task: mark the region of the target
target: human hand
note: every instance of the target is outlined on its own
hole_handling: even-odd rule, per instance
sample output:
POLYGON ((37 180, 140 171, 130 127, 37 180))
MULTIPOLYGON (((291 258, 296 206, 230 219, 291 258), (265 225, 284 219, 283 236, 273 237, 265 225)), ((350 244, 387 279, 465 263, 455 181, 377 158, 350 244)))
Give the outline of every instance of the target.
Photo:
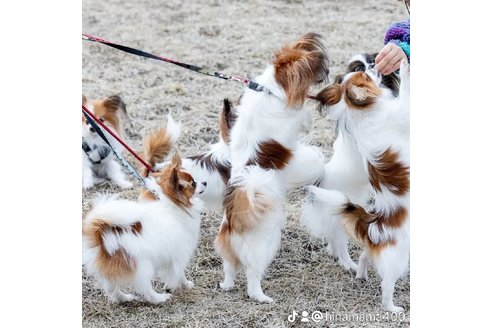
POLYGON ((397 45, 393 43, 388 43, 379 53, 375 58, 376 70, 380 73, 384 75, 390 74, 398 69, 399 69, 401 60, 404 58, 406 59, 406 56, 403 50, 397 45))

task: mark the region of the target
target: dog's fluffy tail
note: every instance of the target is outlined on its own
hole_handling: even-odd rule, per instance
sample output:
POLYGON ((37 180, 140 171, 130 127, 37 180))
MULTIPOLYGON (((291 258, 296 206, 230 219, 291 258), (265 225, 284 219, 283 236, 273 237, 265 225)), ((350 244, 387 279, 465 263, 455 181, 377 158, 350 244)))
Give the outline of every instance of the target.
MULTIPOLYGON (((145 139, 144 144, 144 151, 143 155, 144 159, 150 166, 155 167, 156 164, 163 161, 169 153, 172 147, 176 142, 180 135, 181 129, 179 124, 175 122, 169 113, 167 123, 165 128, 160 128, 153 132, 145 139)), ((147 176, 149 172, 147 168, 143 168, 143 175, 147 176)))
POLYGON ((104 277, 109 280, 123 280, 132 276, 134 272, 136 264, 133 258, 130 256, 122 245, 121 240, 122 235, 129 234, 136 236, 140 235, 143 226, 139 220, 128 224, 113 224, 110 220, 102 218, 87 218, 84 223, 83 229, 84 249, 84 261, 89 272, 97 272, 97 274, 104 277))
POLYGON ((220 131, 221 141, 228 145, 229 142, 230 132, 237 118, 237 114, 235 113, 231 102, 228 98, 224 98, 223 103, 223 107, 222 111, 220 115, 220 131))
POLYGON ((324 234, 323 229, 323 217, 328 216, 336 217, 338 219, 345 230, 354 240, 369 247, 392 242, 394 238, 394 229, 399 228, 407 218, 407 210, 402 207, 385 211, 368 212, 361 206, 353 203, 341 192, 334 190, 327 190, 312 186, 308 187, 310 195, 308 201, 312 203, 305 206, 304 210, 303 221, 313 235, 321 237, 324 234), (316 208, 322 215, 313 215, 316 208))

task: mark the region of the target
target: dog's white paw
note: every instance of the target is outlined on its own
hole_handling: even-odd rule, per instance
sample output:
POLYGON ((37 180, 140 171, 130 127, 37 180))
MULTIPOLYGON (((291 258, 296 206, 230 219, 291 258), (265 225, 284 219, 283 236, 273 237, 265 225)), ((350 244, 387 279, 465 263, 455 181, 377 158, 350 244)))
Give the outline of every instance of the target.
POLYGON ((334 251, 332 247, 332 245, 333 244, 329 243, 326 248, 326 250, 328 254, 328 255, 333 256, 334 256, 334 251))
POLYGON ((91 181, 83 181, 82 185, 84 190, 91 188, 95 185, 93 180, 91 181))
POLYGON ((160 293, 156 293, 150 297, 145 297, 146 300, 151 303, 156 304, 164 303, 165 302, 171 298, 171 294, 167 293, 163 293, 159 294, 160 293))
POLYGON ((224 282, 220 282, 219 285, 221 289, 225 291, 229 291, 233 289, 234 287, 234 283, 231 284, 227 283, 227 284, 224 282))
POLYGON ((365 272, 357 272, 356 277, 356 279, 359 279, 367 281, 368 280, 368 276, 367 271, 363 271, 365 272))
POLYGON ((404 310, 404 308, 402 307, 396 306, 392 304, 390 305, 383 306, 385 311, 392 312, 403 312, 404 310))
POLYGON ((190 280, 185 280, 187 281, 183 282, 183 287, 189 289, 193 288, 194 287, 194 283, 190 280))
POLYGON ((343 260, 339 258, 338 263, 347 271, 352 271, 356 272, 357 270, 357 266, 353 261, 343 260))
POLYGON ((250 297, 251 298, 261 303, 272 303, 273 301, 273 299, 269 297, 264 294, 259 294, 261 295, 249 295, 250 297))
POLYGON ((136 296, 132 294, 128 294, 120 292, 116 295, 114 295, 109 298, 110 302, 115 303, 121 303, 130 302, 136 299, 136 296))

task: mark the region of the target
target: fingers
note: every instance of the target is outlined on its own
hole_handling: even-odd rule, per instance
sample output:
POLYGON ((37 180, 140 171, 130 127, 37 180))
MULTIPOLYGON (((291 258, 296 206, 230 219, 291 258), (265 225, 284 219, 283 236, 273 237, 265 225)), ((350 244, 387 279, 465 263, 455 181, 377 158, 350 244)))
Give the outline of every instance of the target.
POLYGON ((401 48, 395 44, 389 43, 384 47, 378 55, 375 60, 376 66, 377 71, 384 75, 390 74, 398 69, 400 65, 401 60, 405 57, 405 54, 401 48))
POLYGON ((394 44, 390 43, 388 43, 379 53, 376 57, 375 60, 375 64, 379 64, 380 61, 389 54, 390 50, 391 51, 394 44))

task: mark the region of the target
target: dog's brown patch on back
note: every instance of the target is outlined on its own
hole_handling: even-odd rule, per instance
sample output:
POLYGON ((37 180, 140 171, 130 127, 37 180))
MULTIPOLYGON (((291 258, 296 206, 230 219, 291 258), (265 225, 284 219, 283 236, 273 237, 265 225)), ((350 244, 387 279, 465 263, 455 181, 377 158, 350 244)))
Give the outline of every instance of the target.
POLYGON ((410 168, 402 163, 399 159, 398 153, 389 148, 376 158, 375 164, 368 163, 369 180, 374 189, 381 193, 381 186, 383 185, 388 188, 388 190, 398 196, 402 196, 409 192, 410 186, 410 168))
POLYGON ((136 221, 138 222, 133 223, 130 227, 133 234, 137 235, 141 234, 142 229, 142 225, 140 221, 136 221))
POLYGON ((137 236, 142 232, 142 225, 140 221, 135 222, 128 226, 115 225, 102 219, 95 219, 84 226, 83 231, 84 236, 90 241, 93 247, 98 247, 99 249, 96 259, 96 265, 101 275, 110 280, 116 280, 127 279, 133 275, 135 268, 135 261, 125 250, 121 248, 117 250, 112 254, 109 254, 104 243, 104 234, 110 234, 121 235, 127 233, 131 233, 137 236))
POLYGON ((230 132, 237 118, 237 116, 233 111, 231 101, 227 98, 224 99, 223 108, 220 118, 220 131, 222 139, 225 143, 228 143, 229 141, 230 136, 230 132))
POLYGON ((198 155, 187 157, 191 160, 200 164, 201 167, 206 169, 211 172, 215 171, 219 173, 224 183, 227 184, 229 180, 230 176, 231 167, 230 162, 222 163, 213 158, 212 153, 206 153, 198 155))
POLYGON ((293 44, 284 46, 283 48, 275 52, 274 67, 276 80, 284 90, 287 96, 287 106, 289 107, 302 105, 308 93, 309 87, 320 79, 320 77, 325 78, 328 72, 325 48, 321 41, 321 37, 314 33, 308 33, 302 37, 293 44))
POLYGON ((258 149, 255 155, 255 158, 248 161, 247 165, 257 164, 264 169, 270 169, 281 170, 287 166, 289 162, 292 157, 292 151, 284 146, 278 142, 272 139, 273 140, 264 141, 259 144, 258 149))

